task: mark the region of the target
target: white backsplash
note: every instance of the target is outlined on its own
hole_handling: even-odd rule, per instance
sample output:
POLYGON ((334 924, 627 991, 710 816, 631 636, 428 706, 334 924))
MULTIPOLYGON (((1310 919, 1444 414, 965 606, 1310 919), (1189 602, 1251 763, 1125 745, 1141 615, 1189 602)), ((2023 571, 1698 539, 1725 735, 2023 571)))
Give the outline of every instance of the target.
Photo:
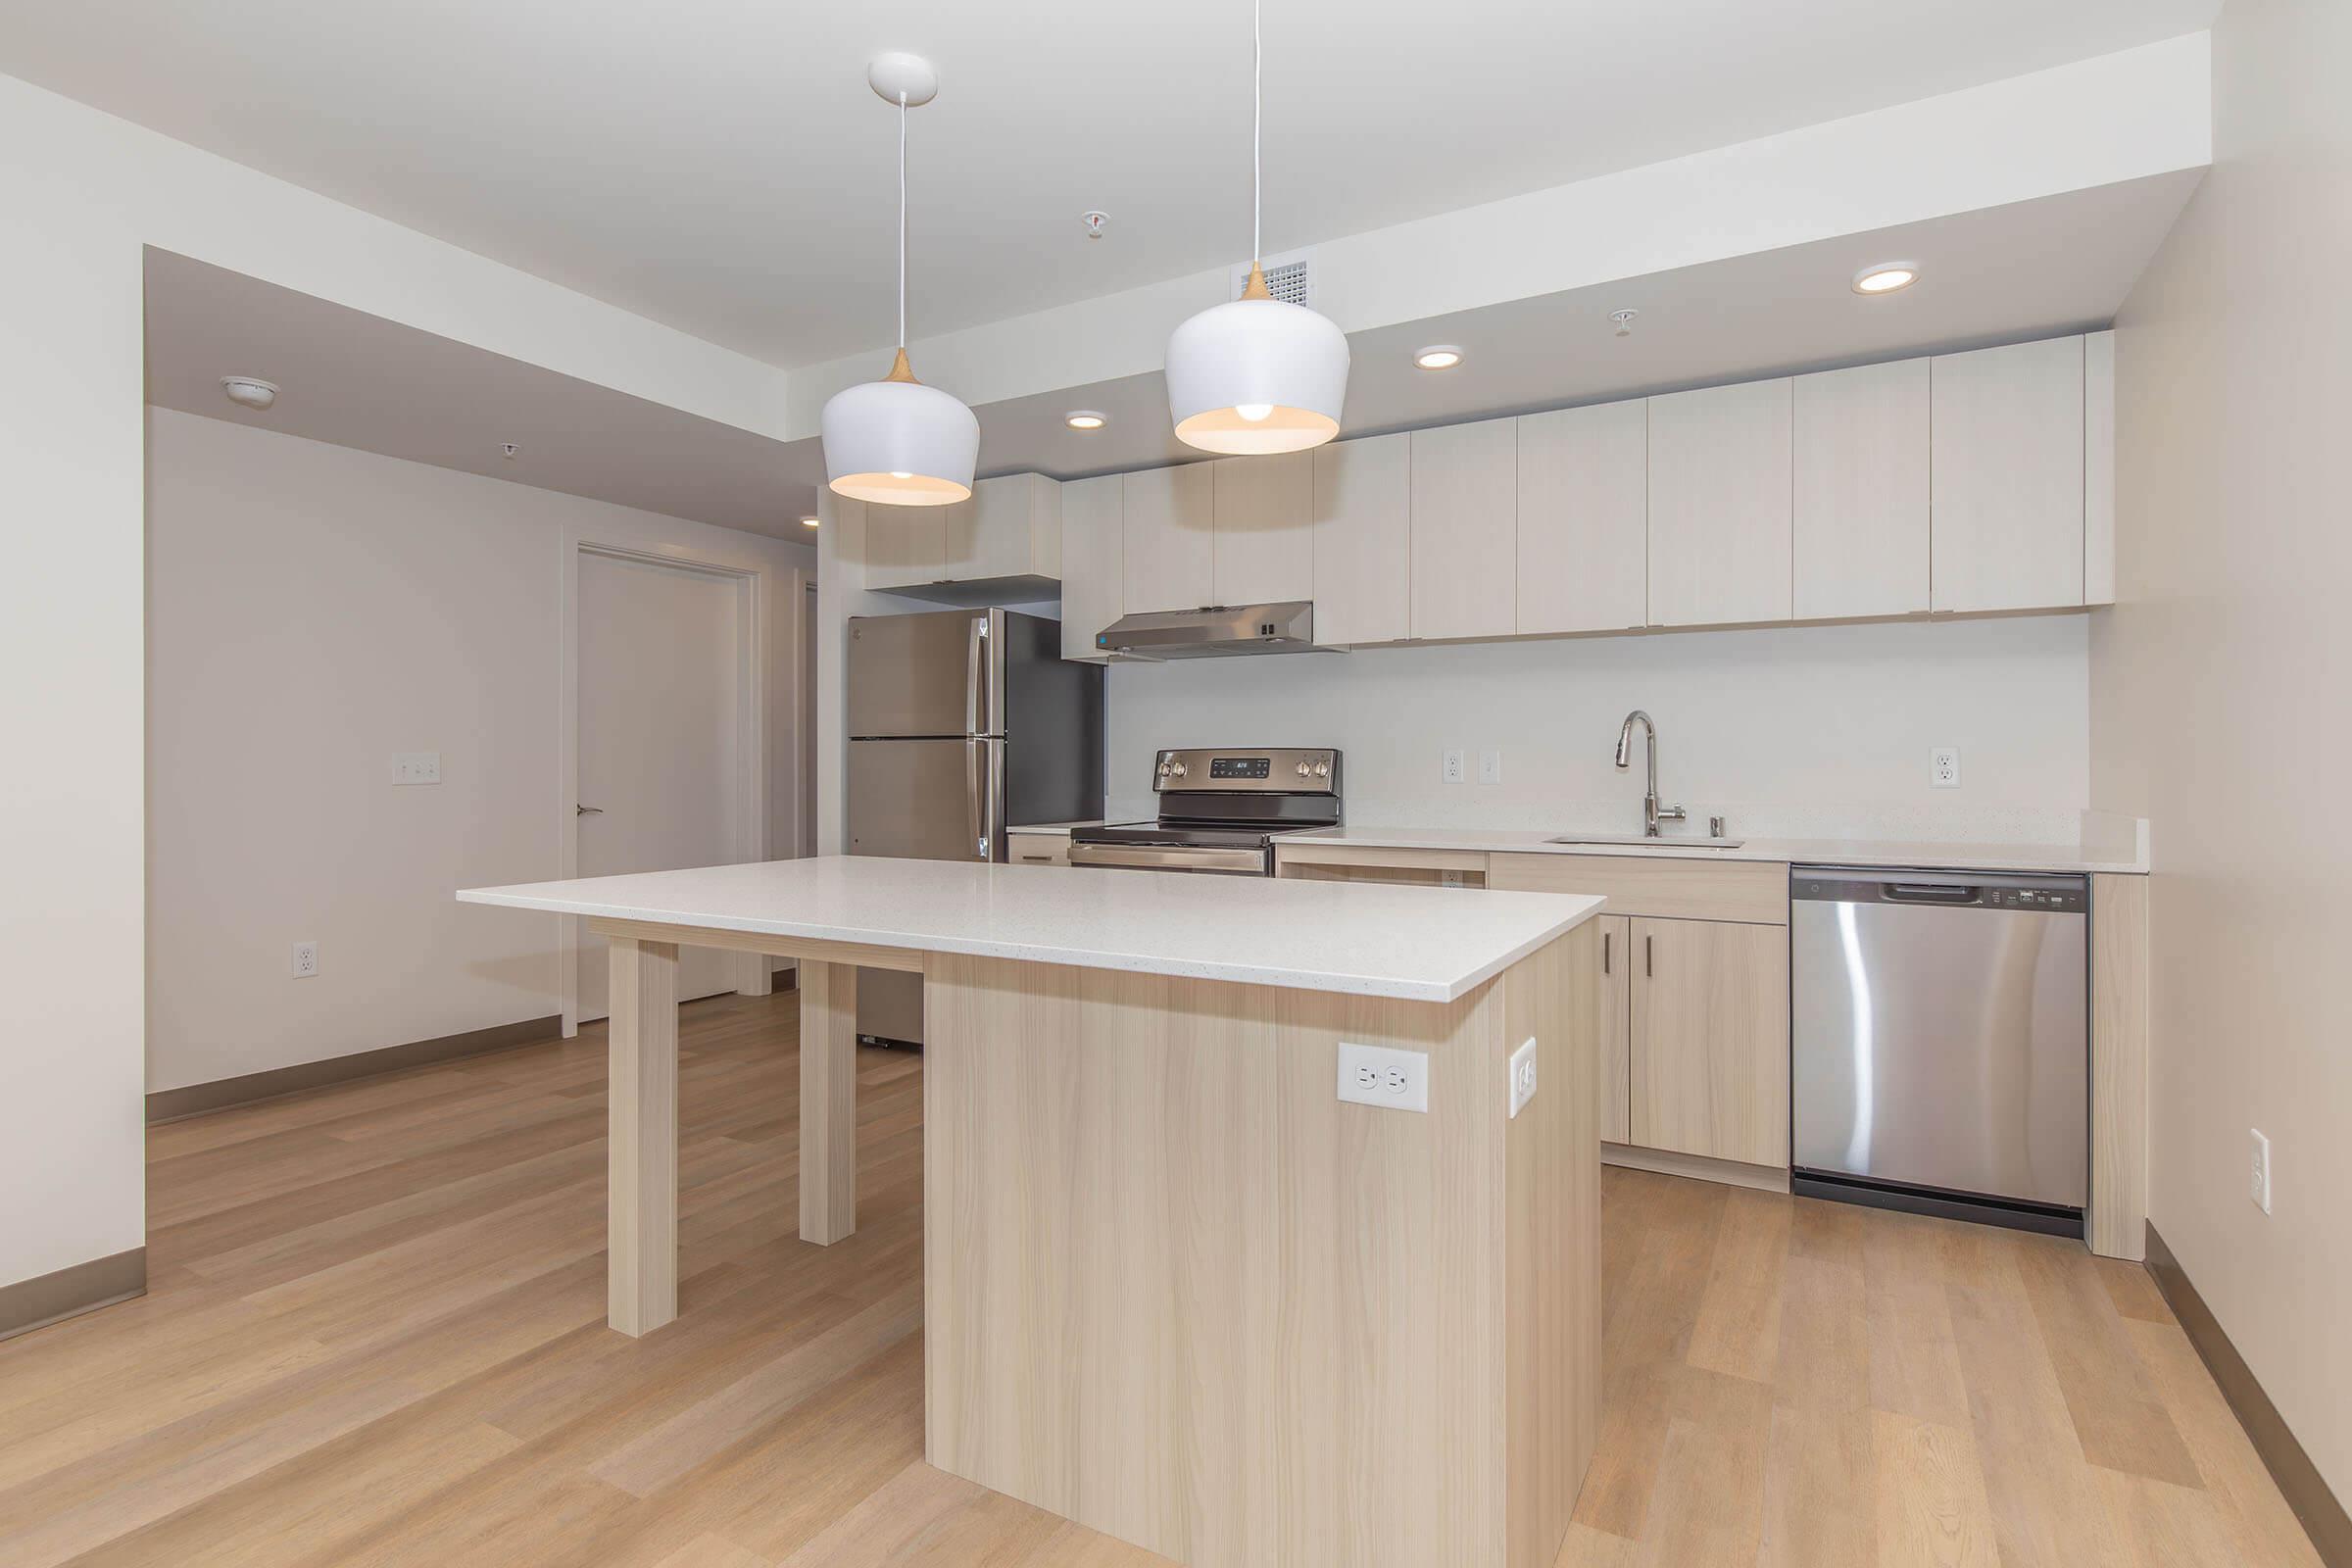
POLYGON ((2063 844, 2078 840, 2087 792, 2087 640, 2084 615, 1783 628, 1365 650, 1357 653, 1113 665, 1109 678, 1110 808, 1117 818, 1151 815, 1150 763, 1158 746, 1334 746, 1343 750, 1348 820, 1360 825, 1639 832, 1643 765, 1639 738, 1631 770, 1611 765, 1620 721, 1632 708, 1648 710, 1660 728, 1660 796, 1691 812, 1681 832, 1704 832, 1708 815, 1723 814, 1733 835, 1810 839, 1889 838, 1978 843, 2063 844), (1481 750, 1503 752, 1502 784, 1445 783, 1442 756, 1459 748, 1474 781, 1481 750), (1940 745, 1961 750, 1961 788, 1930 788, 1929 753, 1940 745))

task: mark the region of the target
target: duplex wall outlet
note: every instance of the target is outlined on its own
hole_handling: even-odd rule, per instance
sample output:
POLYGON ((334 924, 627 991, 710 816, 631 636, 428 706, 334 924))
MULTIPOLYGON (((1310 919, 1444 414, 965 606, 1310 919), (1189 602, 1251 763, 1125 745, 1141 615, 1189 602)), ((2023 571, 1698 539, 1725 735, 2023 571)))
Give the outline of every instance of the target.
POLYGON ((1509 1057, 1509 1087, 1508 1117, 1514 1119, 1535 1096, 1538 1085, 1538 1040, 1530 1036, 1509 1057))
POLYGON ((1478 764, 1478 782, 1482 785, 1499 785, 1502 781, 1502 755, 1498 748, 1480 751, 1478 764))
POLYGON ((2250 1130, 2251 1152, 2249 1197, 2267 1214, 2272 1212, 2272 1188, 2270 1140, 2258 1130, 2250 1130))
POLYGON ((393 760, 393 782, 396 786, 436 785, 441 781, 440 759, 437 752, 395 754, 393 760))
POLYGON ((1447 783, 1456 784, 1464 782, 1466 777, 1465 753, 1458 749, 1448 749, 1443 755, 1443 780, 1447 783))
POLYGON ((317 941, 304 941, 294 945, 291 951, 290 973, 292 978, 302 978, 315 977, 318 972, 318 952, 317 941))
POLYGON ((1428 1058, 1425 1053, 1341 1042, 1338 1048, 1338 1098, 1342 1101, 1394 1109, 1426 1113, 1428 1109, 1428 1058))
POLYGON ((1938 747, 1931 751, 1931 786, 1936 788, 1958 788, 1961 781, 1959 750, 1952 747, 1938 747))

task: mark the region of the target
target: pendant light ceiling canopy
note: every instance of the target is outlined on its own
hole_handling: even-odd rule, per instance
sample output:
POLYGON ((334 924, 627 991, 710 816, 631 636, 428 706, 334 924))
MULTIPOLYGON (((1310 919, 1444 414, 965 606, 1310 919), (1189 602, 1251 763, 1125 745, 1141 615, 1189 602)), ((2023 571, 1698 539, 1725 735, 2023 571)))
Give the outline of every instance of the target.
POLYGON ((970 409, 953 396, 915 380, 906 354, 906 112, 934 98, 939 78, 929 63, 915 56, 886 52, 869 63, 868 79, 876 93, 900 109, 899 335, 895 364, 884 379, 848 388, 828 400, 819 423, 830 489, 850 499, 903 506, 949 505, 970 497, 980 437, 977 418, 970 409))
POLYGON ((1339 432, 1350 358, 1346 336, 1332 320, 1308 309, 1270 298, 1258 261, 1262 187, 1262 68, 1257 0, 1252 0, 1253 102, 1253 208, 1252 266, 1242 298, 1201 312, 1180 324, 1169 340, 1165 372, 1175 435, 1190 446, 1223 454, 1257 455, 1303 450, 1332 440, 1339 432))

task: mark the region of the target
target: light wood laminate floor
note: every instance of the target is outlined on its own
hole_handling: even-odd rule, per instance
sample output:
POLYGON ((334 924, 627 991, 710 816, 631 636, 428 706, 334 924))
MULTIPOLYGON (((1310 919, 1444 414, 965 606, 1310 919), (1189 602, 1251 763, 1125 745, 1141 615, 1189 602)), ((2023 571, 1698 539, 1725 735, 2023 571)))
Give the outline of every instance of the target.
MULTIPOLYGON (((697 1003, 682 1017, 681 1321, 638 1342, 605 1328, 602 1032, 167 1125, 150 1134, 151 1296, 0 1344, 0 1564, 445 1564, 859 1568, 897 1564, 1113 1568, 1160 1560, 937 1472, 921 1463, 920 1058, 869 1051, 860 1058, 860 1230, 831 1250, 797 1241, 794 998, 697 1003)), ((2313 1565, 2315 1556, 2146 1276, 2057 1242, 1612 1169, 1603 1192, 1607 1397, 1600 1450, 1581 1496, 1562 1564, 2313 1565)))

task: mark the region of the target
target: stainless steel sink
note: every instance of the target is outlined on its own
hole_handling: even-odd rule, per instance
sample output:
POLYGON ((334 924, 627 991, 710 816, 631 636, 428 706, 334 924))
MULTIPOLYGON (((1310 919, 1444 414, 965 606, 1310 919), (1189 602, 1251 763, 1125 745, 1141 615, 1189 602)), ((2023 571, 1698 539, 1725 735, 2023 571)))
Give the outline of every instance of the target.
POLYGON ((1648 837, 1638 835, 1614 836, 1570 836, 1550 837, 1544 842, 1566 846, 1637 846, 1652 848, 1694 849, 1731 849, 1740 847, 1745 840, 1733 838, 1670 836, 1648 837))

